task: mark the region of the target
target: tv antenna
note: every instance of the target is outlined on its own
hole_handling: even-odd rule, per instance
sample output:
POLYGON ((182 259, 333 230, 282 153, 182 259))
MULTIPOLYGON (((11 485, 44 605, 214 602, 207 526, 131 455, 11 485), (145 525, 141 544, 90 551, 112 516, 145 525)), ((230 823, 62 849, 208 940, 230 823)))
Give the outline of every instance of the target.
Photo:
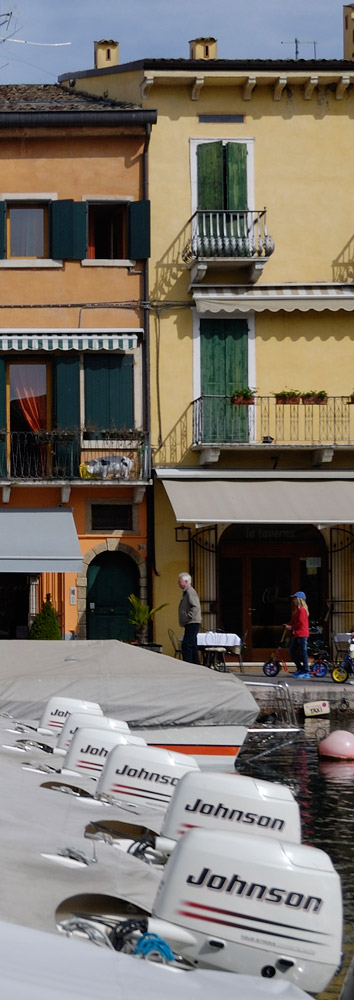
POLYGON ((297 38, 293 40, 281 41, 281 44, 291 44, 295 46, 295 59, 298 60, 299 56, 299 45, 308 44, 313 45, 314 51, 314 58, 316 61, 317 55, 317 42, 312 40, 310 41, 305 40, 301 40, 297 38))

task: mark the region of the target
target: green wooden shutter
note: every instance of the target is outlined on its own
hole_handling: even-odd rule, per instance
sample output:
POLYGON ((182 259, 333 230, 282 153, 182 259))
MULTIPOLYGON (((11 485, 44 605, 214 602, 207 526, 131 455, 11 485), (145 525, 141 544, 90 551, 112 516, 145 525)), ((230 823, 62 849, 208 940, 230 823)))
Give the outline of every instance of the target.
POLYGON ((150 201, 130 202, 128 209, 128 257, 132 260, 146 259, 150 257, 150 201))
POLYGON ((198 210, 202 211, 207 210, 221 210, 224 206, 223 156, 223 146, 221 141, 209 143, 200 143, 197 147, 197 165, 198 187, 198 210))
MULTIPOLYGON (((4 357, 0 357, 0 429, 6 430, 6 360, 4 357)), ((7 472, 6 459, 6 441, 0 441, 0 476, 6 476, 7 472)))
POLYGON ((6 202, 2 201, 0 204, 0 259, 6 258, 6 202))
POLYGON ((53 445, 54 463, 57 475, 71 478, 79 476, 80 450, 79 436, 80 418, 79 389, 79 357, 70 357, 56 358, 53 362, 53 381, 54 425, 59 434, 54 434, 53 445), (61 436, 60 431, 70 431, 75 432, 75 436, 68 440, 65 433, 61 436))
POLYGON ((224 208, 241 211, 247 209, 247 147, 245 143, 227 143, 225 147, 226 185, 226 200, 224 208))
POLYGON ((205 320, 200 321, 201 349, 201 380, 203 421, 202 438, 204 443, 224 443, 248 440, 248 416, 246 407, 231 407, 230 396, 236 386, 243 387, 248 384, 248 329, 247 320, 240 319, 220 320, 205 320))
POLYGON ((79 396, 79 361, 78 357, 71 357, 55 358, 53 375, 54 415, 55 428, 61 429, 78 430, 80 425, 79 396))
POLYGON ((96 431, 113 429, 132 428, 134 423, 133 366, 133 355, 111 355, 110 354, 85 357, 85 426, 96 431))
POLYGON ((83 260, 86 256, 87 239, 86 212, 86 204, 68 199, 51 203, 51 255, 53 259, 60 259, 83 260))

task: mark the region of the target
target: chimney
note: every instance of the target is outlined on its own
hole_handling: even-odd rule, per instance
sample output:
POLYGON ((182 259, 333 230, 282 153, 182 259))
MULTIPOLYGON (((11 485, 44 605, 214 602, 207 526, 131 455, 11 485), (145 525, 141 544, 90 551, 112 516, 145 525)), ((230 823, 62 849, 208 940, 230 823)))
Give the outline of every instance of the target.
POLYGON ((112 66, 117 66, 119 62, 119 42, 112 40, 102 40, 94 42, 94 69, 103 69, 112 66))
POLYGON ((343 59, 349 61, 354 60, 354 3, 343 6, 343 59))
POLYGON ((217 59, 217 39, 210 37, 208 38, 198 38, 189 41, 189 58, 192 60, 203 60, 208 61, 217 59))

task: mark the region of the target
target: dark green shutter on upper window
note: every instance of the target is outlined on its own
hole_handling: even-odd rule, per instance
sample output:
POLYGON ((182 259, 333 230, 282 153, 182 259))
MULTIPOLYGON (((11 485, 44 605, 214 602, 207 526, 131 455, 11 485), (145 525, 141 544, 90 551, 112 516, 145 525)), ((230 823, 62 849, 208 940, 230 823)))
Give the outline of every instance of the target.
POLYGON ((247 210, 247 144, 233 142, 225 143, 218 141, 211 143, 202 143, 197 146, 198 205, 199 211, 218 210, 247 210))
POLYGON ((87 230, 86 219, 86 204, 69 200, 53 201, 51 205, 51 258, 61 260, 83 260, 86 256, 87 239, 86 234, 87 230))
POLYGON ((150 201, 140 201, 138 202, 131 202, 128 207, 128 257, 133 260, 146 259, 150 257, 150 201))
POLYGON ((133 363, 133 355, 101 355, 85 357, 85 427, 94 431, 101 431, 107 429, 131 429, 134 425, 133 363))
POLYGON ((224 206, 223 160, 223 146, 221 141, 209 143, 202 143, 198 145, 197 150, 198 182, 198 208, 200 211, 207 210, 221 210, 224 206))
POLYGON ((226 171, 225 173, 226 181, 226 186, 224 207, 228 209, 241 211, 247 209, 247 148, 245 143, 227 143, 224 150, 226 171))

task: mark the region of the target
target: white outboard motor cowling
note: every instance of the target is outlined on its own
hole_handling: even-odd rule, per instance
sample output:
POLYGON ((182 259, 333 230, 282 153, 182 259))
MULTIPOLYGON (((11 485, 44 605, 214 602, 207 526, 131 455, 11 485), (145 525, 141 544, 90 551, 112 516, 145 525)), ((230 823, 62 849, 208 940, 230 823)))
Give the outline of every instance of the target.
POLYGON ((52 733, 56 734, 60 732, 66 720, 71 713, 75 711, 83 713, 99 715, 103 713, 99 704, 90 702, 80 699, 74 699, 66 697, 58 697, 54 696, 47 702, 38 726, 38 732, 47 734, 52 733))
POLYGON ((118 745, 125 747, 130 744, 146 747, 143 739, 128 732, 111 731, 92 728, 88 728, 89 722, 86 728, 78 729, 74 735, 63 763, 62 774, 77 772, 95 778, 99 778, 108 758, 111 750, 118 745))
POLYGON ((318 993, 325 989, 340 965, 342 929, 342 905, 340 879, 326 853, 315 848, 272 839, 197 829, 189 832, 179 840, 166 866, 154 904, 148 930, 161 936, 173 949, 200 968, 210 968, 268 978, 276 977, 289 980, 305 991, 318 993))
POLYGON ((225 832, 254 834, 274 837, 300 843, 301 839, 301 827, 299 807, 290 789, 280 784, 232 774, 202 771, 198 774, 192 771, 183 776, 176 789, 165 816, 160 836, 156 838, 156 849, 168 855, 173 849, 177 840, 191 828, 200 827, 211 829, 219 829, 225 832))
POLYGON ((194 758, 188 755, 176 753, 161 748, 131 746, 118 746, 111 751, 103 772, 98 784, 95 797, 103 796, 140 805, 152 803, 167 806, 181 777, 188 771, 193 770, 199 774, 199 768, 194 758))
POLYGON ((90 714, 89 721, 86 713, 74 713, 68 716, 62 729, 60 732, 54 752, 60 754, 66 754, 68 750, 73 737, 79 728, 87 728, 88 722, 90 729, 95 728, 126 733, 130 732, 128 724, 124 721, 110 718, 101 714, 96 716, 90 714))

